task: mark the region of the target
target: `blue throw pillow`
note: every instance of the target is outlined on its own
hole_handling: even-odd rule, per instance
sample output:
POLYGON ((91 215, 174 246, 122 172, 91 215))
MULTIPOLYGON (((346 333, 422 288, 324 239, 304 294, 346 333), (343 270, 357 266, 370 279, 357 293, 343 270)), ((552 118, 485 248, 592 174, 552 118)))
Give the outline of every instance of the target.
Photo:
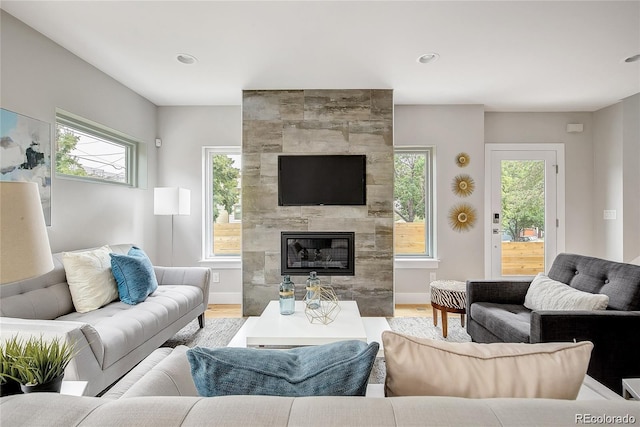
POLYGON ((196 347, 187 351, 193 379, 199 394, 205 397, 227 395, 245 395, 302 396, 365 396, 367 383, 379 348, 378 342, 366 343, 361 341, 351 340, 317 346, 301 347, 288 350, 280 350, 226 347, 222 348, 206 348, 196 347))
POLYGON ((152 293, 157 289, 158 285, 152 263, 144 251, 134 246, 129 251, 127 255, 110 253, 112 272, 117 284, 120 300, 127 304, 134 305, 144 301, 148 295, 152 293))

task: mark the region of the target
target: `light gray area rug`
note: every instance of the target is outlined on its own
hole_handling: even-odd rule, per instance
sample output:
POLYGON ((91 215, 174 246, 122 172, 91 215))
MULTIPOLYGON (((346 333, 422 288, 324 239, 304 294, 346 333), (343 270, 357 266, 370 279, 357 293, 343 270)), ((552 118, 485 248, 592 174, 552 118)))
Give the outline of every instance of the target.
MULTIPOLYGON (((175 347, 179 345, 207 347, 225 347, 242 326, 246 319, 242 318, 215 318, 206 320, 205 329, 199 329, 197 321, 192 322, 163 344, 164 347, 175 347)), ((434 326, 432 318, 426 317, 387 318, 392 331, 412 336, 452 342, 467 342, 471 341, 470 337, 461 325, 459 317, 450 316, 448 320, 448 335, 446 339, 442 337, 441 324, 434 326)), ((386 372, 383 358, 377 358, 374 364, 369 382, 373 384, 384 383, 386 372)))
POLYGON ((193 347, 197 346, 210 348, 217 347, 225 347, 231 340, 242 326, 246 320, 245 318, 211 318, 205 320, 205 328, 200 329, 197 321, 193 321, 176 333, 173 337, 163 344, 163 347, 175 347, 179 345, 185 345, 189 347, 193 347))

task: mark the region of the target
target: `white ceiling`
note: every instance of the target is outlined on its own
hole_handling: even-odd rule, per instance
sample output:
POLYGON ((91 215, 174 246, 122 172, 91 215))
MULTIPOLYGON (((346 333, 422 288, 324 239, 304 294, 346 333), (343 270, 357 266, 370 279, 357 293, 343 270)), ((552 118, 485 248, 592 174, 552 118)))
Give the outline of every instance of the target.
POLYGON ((377 88, 394 89, 395 104, 485 104, 487 111, 594 111, 640 91, 640 62, 625 63, 623 59, 640 53, 640 1, 442 1, 281 1, 67 1, 1 1, 3 9, 157 105, 240 105, 242 89, 304 89, 377 88), (440 53, 439 61, 427 65, 416 63, 418 55, 429 52, 440 53), (183 65, 175 60, 177 53, 188 53, 198 58, 196 65, 183 65))

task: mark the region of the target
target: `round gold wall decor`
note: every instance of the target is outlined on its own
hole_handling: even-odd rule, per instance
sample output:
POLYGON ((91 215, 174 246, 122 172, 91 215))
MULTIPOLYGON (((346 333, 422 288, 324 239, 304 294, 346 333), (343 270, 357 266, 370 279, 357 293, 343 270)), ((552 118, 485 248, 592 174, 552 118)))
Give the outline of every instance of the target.
POLYGON ((469 154, 462 152, 456 155, 456 164, 460 167, 465 167, 469 164, 470 160, 469 154))
POLYGON ((477 218, 477 211, 470 205, 466 203, 459 203, 451 208, 448 216, 450 225, 453 230, 460 232, 467 231, 474 226, 477 218))
POLYGON ((458 174, 454 179, 452 183, 452 191, 458 196, 462 197, 466 197, 472 194, 475 188, 475 183, 473 179, 469 175, 465 174, 458 174))

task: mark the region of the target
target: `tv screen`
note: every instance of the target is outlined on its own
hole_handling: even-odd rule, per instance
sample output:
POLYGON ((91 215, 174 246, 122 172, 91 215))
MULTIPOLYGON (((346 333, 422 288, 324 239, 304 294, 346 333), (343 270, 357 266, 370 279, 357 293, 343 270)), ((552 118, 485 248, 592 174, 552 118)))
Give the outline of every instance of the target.
POLYGON ((322 205, 366 205, 366 155, 281 155, 278 159, 278 205, 285 206, 322 205))

